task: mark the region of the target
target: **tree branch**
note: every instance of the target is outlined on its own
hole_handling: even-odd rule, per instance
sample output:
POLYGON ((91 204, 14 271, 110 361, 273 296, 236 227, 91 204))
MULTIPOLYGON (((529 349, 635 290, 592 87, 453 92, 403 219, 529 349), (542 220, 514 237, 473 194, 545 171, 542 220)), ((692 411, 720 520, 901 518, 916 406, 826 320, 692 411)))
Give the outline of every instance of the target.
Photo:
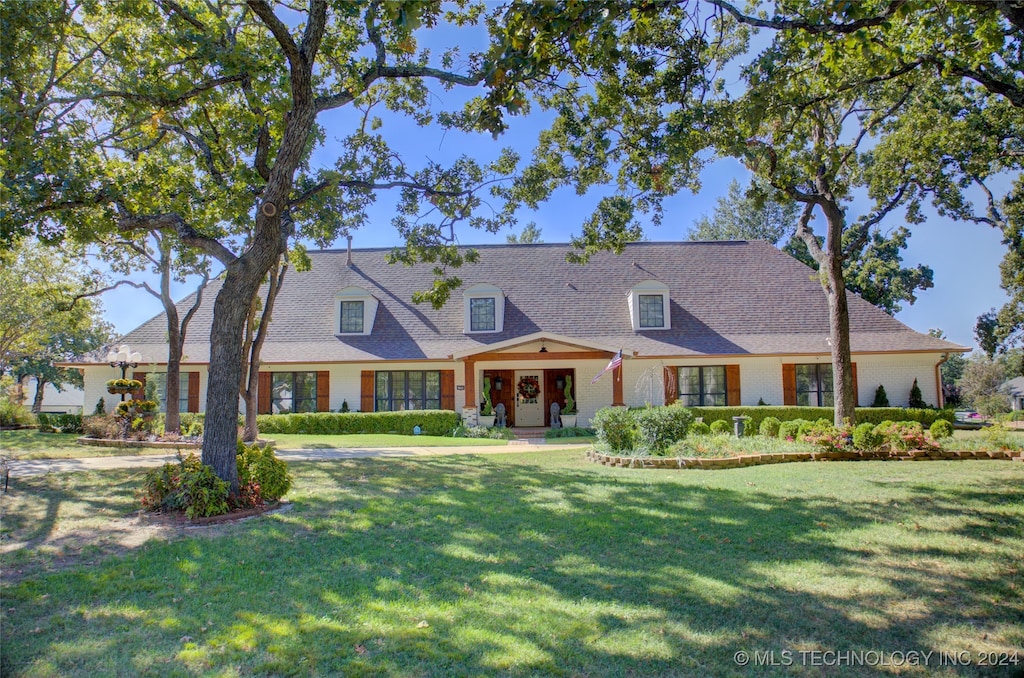
POLYGON ((226 266, 236 261, 237 257, 227 248, 217 240, 203 235, 198 232, 179 215, 175 213, 144 216, 131 215, 120 218, 117 224, 119 229, 124 231, 147 230, 166 230, 174 232, 184 244, 201 251, 216 259, 226 266))
POLYGON ((801 30, 813 34, 836 33, 846 34, 853 33, 864 28, 883 24, 891 18, 899 8, 906 4, 907 0, 892 0, 878 15, 856 20, 848 23, 837 23, 829 21, 818 23, 814 23, 804 20, 783 19, 779 18, 763 19, 744 14, 733 5, 725 0, 707 0, 712 4, 729 13, 740 23, 761 28, 768 28, 778 30, 801 30))
POLYGON ((247 0, 247 5, 267 27, 281 48, 286 57, 293 72, 302 70, 302 63, 298 46, 296 45, 288 28, 274 13, 273 9, 263 0, 247 0))

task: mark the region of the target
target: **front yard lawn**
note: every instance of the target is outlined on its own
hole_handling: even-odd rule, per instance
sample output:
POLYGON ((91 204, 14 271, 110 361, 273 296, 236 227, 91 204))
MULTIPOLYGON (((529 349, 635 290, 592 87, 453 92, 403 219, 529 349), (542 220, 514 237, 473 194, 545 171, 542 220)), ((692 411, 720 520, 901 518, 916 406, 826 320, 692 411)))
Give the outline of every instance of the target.
MULTIPOLYGON (((150 523, 133 524, 131 495, 142 474, 126 471, 17 478, 2 499, 2 674, 11 676, 178 675, 576 676, 821 675, 822 666, 800 666, 800 651, 1011 653, 1024 647, 1024 465, 1018 462, 808 463, 701 472, 613 469, 589 463, 578 450, 529 454, 291 463, 296 478, 289 510, 226 526, 168 531, 139 547, 130 542, 150 523), (735 654, 791 650, 796 666, 736 665, 735 654)), ((974 653, 968 666, 861 666, 823 669, 831 675, 1012 675, 1019 667, 979 668, 974 653)))
POLYGON ((405 447, 453 447, 476 446, 506 446, 508 441, 476 438, 460 438, 422 435, 416 436, 393 434, 357 434, 337 435, 275 434, 260 435, 260 438, 274 441, 278 449, 321 449, 344 448, 351 449, 405 447))
POLYGON ((50 433, 45 434, 30 430, 0 431, 0 454, 16 459, 51 459, 111 456, 124 456, 146 454, 166 455, 170 452, 166 449, 99 447, 80 445, 76 441, 81 434, 50 433))

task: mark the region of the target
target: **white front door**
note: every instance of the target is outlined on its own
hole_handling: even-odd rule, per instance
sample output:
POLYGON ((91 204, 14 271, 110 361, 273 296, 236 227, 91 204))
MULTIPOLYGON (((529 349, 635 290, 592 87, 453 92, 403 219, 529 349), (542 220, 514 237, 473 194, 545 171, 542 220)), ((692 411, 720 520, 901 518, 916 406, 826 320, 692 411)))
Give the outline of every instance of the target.
POLYGON ((523 427, 542 427, 544 424, 543 371, 515 371, 516 386, 515 415, 515 425, 523 427))

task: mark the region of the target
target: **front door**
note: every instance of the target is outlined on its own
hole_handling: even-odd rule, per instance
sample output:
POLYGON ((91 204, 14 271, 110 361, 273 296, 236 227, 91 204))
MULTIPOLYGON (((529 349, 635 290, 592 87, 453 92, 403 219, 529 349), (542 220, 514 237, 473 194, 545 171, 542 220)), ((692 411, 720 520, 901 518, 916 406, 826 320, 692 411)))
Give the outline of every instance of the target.
POLYGON ((544 427, 543 372, 539 371, 515 371, 515 422, 517 426, 526 427, 544 427))

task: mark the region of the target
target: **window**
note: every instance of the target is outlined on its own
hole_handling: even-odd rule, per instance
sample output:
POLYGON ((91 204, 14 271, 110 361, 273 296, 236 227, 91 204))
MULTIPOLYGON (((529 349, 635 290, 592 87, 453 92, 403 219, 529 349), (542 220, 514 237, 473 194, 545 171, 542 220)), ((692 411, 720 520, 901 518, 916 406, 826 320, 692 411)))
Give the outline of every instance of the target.
POLYGON ((341 301, 341 326, 340 331, 344 334, 362 334, 364 331, 364 301, 341 301))
POLYGON ((441 409, 440 371, 377 371, 375 377, 375 411, 396 411, 430 409, 441 409))
POLYGON ((830 364, 795 365, 797 406, 805 406, 830 407, 834 406, 832 368, 830 364))
MULTIPOLYGON (((155 372, 153 373, 145 373, 146 383, 145 391, 147 395, 153 392, 149 389, 155 388, 156 399, 159 404, 159 412, 167 412, 167 376, 166 372, 155 372)), ((179 372, 179 390, 178 394, 179 412, 183 413, 188 412, 188 386, 189 378, 187 372, 179 372)))
POLYGON ((726 370, 725 366, 708 366, 706 367, 680 367, 678 371, 679 393, 678 400, 686 407, 709 406, 727 406, 726 370))
POLYGON ((663 295, 654 295, 640 294, 639 300, 640 328, 664 328, 664 318, 663 295))
POLYGON ((491 297, 486 298, 470 298, 470 327, 471 331, 495 331, 495 300, 491 297))
POLYGON ((299 412, 315 412, 317 403, 316 394, 317 377, 316 372, 273 372, 271 376, 271 413, 280 414, 299 412))

